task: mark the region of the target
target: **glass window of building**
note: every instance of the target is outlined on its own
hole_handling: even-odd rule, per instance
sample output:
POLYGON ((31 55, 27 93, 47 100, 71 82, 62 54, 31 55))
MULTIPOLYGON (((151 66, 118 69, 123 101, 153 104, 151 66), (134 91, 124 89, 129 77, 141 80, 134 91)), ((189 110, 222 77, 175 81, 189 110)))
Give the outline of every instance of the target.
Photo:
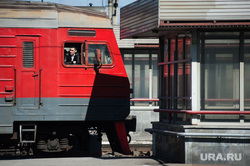
MULTIPOLYGON (((201 35, 200 45, 201 55, 201 110, 211 110, 218 111, 216 110, 229 111, 242 111, 250 109, 250 94, 248 82, 250 78, 248 72, 250 69, 250 32, 202 32, 201 35)), ((240 115, 201 115, 201 121, 208 122, 224 121, 227 122, 240 122, 241 119, 246 122, 250 119, 248 114, 241 118, 240 115)))
POLYGON ((121 51, 124 62, 125 67, 129 78, 130 84, 130 88, 133 89, 133 93, 131 95, 131 105, 149 106, 150 105, 158 105, 158 50, 154 49, 146 50, 127 50, 125 49, 121 51))

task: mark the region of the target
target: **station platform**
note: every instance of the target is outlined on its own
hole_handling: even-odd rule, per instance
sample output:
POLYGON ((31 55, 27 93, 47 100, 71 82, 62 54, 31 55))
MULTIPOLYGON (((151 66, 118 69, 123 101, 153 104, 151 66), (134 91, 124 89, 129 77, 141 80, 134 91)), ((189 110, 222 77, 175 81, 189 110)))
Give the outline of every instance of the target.
POLYGON ((140 158, 128 157, 118 157, 120 158, 114 157, 95 158, 93 157, 78 157, 74 158, 70 157, 71 158, 44 158, 32 159, 34 158, 26 159, 15 159, 9 160, 11 159, 5 160, 0 160, 0 166, 5 166, 9 165, 14 166, 35 166, 33 165, 40 166, 53 166, 58 165, 62 166, 77 165, 82 166, 80 165, 89 166, 101 166, 99 165, 106 166, 117 166, 115 165, 124 166, 132 165, 135 166, 185 166, 191 166, 191 164, 173 164, 161 163, 161 162, 157 160, 152 158, 148 158, 144 157, 145 158, 138 157, 140 158))

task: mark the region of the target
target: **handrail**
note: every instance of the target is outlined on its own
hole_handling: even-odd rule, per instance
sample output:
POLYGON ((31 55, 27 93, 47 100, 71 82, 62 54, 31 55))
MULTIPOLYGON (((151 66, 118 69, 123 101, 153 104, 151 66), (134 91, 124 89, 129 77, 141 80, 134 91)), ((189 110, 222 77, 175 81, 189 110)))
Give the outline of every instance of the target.
POLYGON ((159 62, 158 64, 159 66, 164 65, 172 64, 179 63, 191 62, 191 59, 184 59, 182 60, 171 61, 163 62, 159 62))
POLYGON ((160 100, 156 98, 151 99, 149 98, 132 98, 134 99, 130 99, 130 101, 150 101, 157 102, 160 100))
POLYGON ((42 66, 39 70, 39 106, 37 107, 40 107, 40 105, 43 106, 43 103, 41 101, 41 73, 43 69, 42 66))
POLYGON ((191 98, 189 97, 159 97, 159 99, 166 100, 176 100, 174 99, 181 100, 191 100, 191 98))
POLYGON ((13 105, 16 106, 17 101, 16 100, 16 96, 17 86, 16 82, 17 82, 16 78, 17 79, 16 73, 16 69, 14 66, 14 101, 13 105))
POLYGON ((233 111, 227 110, 223 111, 219 110, 202 110, 198 111, 186 110, 180 110, 164 109, 154 109, 154 112, 161 112, 174 113, 178 113, 193 114, 250 114, 250 111, 233 111))
MULTIPOLYGON (((212 102, 214 101, 217 102, 215 101, 222 102, 220 101, 225 102, 237 102, 241 100, 237 99, 206 99, 204 100, 209 102, 213 101, 212 102)), ((244 101, 250 101, 250 99, 244 99, 244 101)))
POLYGON ((242 114, 240 115, 250 114, 250 111, 236 111, 224 110, 226 111, 218 110, 202 110, 198 111, 186 110, 181 110, 165 109, 154 109, 154 112, 164 112, 168 113, 168 118, 169 116, 168 120, 170 124, 172 119, 171 115, 172 113, 176 113, 193 114, 223 114, 221 115, 226 114, 234 114, 238 115, 242 114))
MULTIPOLYGON (((237 99, 205 99, 206 102, 217 102, 215 101, 222 102, 237 102, 241 100, 237 99)), ((191 100, 191 98, 187 96, 188 97, 159 97, 159 99, 167 99, 171 100, 172 98, 172 100, 177 99, 178 100, 182 99, 187 100, 191 100)), ((250 101, 250 99, 244 99, 244 101, 250 101)))
POLYGON ((241 100, 238 99, 205 99, 205 101, 212 102, 217 102, 215 101, 222 102, 237 102, 241 100))

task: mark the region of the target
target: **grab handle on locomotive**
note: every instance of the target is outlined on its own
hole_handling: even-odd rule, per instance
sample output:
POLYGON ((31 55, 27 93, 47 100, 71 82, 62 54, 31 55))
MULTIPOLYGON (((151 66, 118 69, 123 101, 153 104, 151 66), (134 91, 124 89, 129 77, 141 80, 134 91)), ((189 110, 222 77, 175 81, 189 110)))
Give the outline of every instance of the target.
POLYGON ((32 77, 36 77, 40 74, 36 73, 38 74, 33 74, 32 77))

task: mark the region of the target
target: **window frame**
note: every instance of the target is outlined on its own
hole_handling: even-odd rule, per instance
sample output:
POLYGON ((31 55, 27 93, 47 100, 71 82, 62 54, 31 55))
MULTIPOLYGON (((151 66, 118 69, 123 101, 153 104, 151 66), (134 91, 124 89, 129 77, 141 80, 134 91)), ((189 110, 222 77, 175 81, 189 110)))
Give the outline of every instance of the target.
POLYGON ((85 64, 83 64, 83 51, 83 46, 86 45, 85 41, 83 42, 84 41, 73 40, 75 41, 71 40, 67 40, 63 42, 62 45, 62 50, 61 48, 62 52, 61 61, 63 66, 67 68, 73 68, 71 67, 76 68, 80 68, 78 67, 83 68, 87 65, 85 64), (78 65, 77 63, 77 65, 73 65, 65 64, 64 59, 65 58, 64 51, 65 45, 66 43, 79 44, 81 44, 81 52, 79 53, 81 57, 81 62, 82 64, 78 65))
POLYGON ((111 48, 108 42, 104 41, 86 41, 85 44, 85 65, 88 67, 92 68, 97 64, 89 64, 88 61, 88 45, 93 44, 105 44, 107 47, 109 51, 111 59, 112 59, 112 63, 110 64, 103 64, 102 63, 101 68, 113 68, 115 65, 115 59, 111 48))
POLYGON ((103 64, 102 63, 101 68, 113 68, 115 65, 115 59, 111 48, 109 43, 106 41, 91 41, 83 40, 85 41, 73 40, 65 40, 62 44, 62 51, 61 62, 64 67, 69 68, 94 68, 95 66, 95 64, 88 64, 88 45, 91 44, 103 44, 107 45, 108 51, 109 49, 110 56, 112 60, 112 63, 110 64, 103 64), (81 58, 81 62, 82 64, 71 65, 69 64, 65 64, 64 59, 65 57, 64 52, 64 48, 66 43, 79 44, 81 44, 81 52, 80 54, 81 58), (85 52, 85 56, 83 56, 83 48, 85 52), (83 65, 83 59, 85 63, 83 65), (83 47, 84 46, 86 47, 83 47))
MULTIPOLYGON (((153 68, 153 56, 154 54, 157 55, 157 59, 159 56, 159 50, 155 48, 146 48, 148 49, 142 48, 133 49, 127 48, 123 48, 122 50, 121 48, 121 53, 125 67, 126 69, 126 65, 130 65, 130 71, 128 74, 127 68, 126 70, 129 78, 130 83, 130 87, 132 90, 135 89, 135 81, 136 73, 135 71, 136 59, 135 55, 138 54, 144 54, 148 55, 149 59, 148 63, 149 67, 152 71, 152 75, 153 74, 155 69, 158 73, 158 61, 156 62, 157 68, 153 68), (125 55, 129 55, 130 56, 125 56, 125 55)), ((139 96, 139 98, 135 97, 135 91, 132 91, 130 94, 131 101, 130 104, 132 106, 158 106, 158 97, 159 93, 157 89, 157 97, 154 97, 153 93, 155 93, 153 91, 149 92, 152 93, 152 98, 150 98, 150 94, 148 98, 146 98, 139 96)), ((148 91, 153 90, 154 82, 152 85, 148 87, 148 91)), ((159 83, 157 79, 157 86, 159 86, 159 83)), ((159 74, 156 76, 159 77, 159 74)))
MULTIPOLYGON (((206 45, 205 41, 208 40, 219 40, 223 41, 223 40, 227 41, 234 40, 238 40, 238 49, 237 51, 239 55, 231 58, 238 58, 237 64, 239 65, 238 67, 239 73, 239 80, 237 79, 240 86, 240 77, 241 73, 240 68, 240 61, 242 55, 240 55, 240 44, 241 46, 240 37, 241 36, 240 31, 225 31, 225 33, 230 33, 235 34, 233 33, 237 33, 239 34, 230 36, 226 34, 220 34, 220 31, 201 31, 200 34, 200 40, 199 38, 200 43, 201 55, 200 53, 201 65, 200 69, 201 79, 200 85, 201 89, 200 96, 201 96, 201 100, 200 109, 203 110, 240 110, 240 94, 241 94, 239 85, 239 91, 238 93, 239 99, 235 99, 235 100, 239 100, 239 103, 234 104, 236 105, 239 104, 239 108, 228 107, 216 106, 208 106, 208 105, 205 100, 205 95, 209 95, 205 92, 206 87, 205 86, 206 82, 205 84, 205 62, 207 62, 207 59, 203 56, 205 53, 206 45), (206 34, 204 33, 210 32, 213 34, 206 34)), ((225 63, 226 61, 223 61, 219 63, 225 63)), ((225 54, 224 51, 223 54, 225 54)), ((220 67, 222 66, 220 65, 219 65, 220 67)), ((219 93, 218 91, 217 95, 219 93)), ((227 101, 230 102, 230 101, 231 100, 227 101)))

